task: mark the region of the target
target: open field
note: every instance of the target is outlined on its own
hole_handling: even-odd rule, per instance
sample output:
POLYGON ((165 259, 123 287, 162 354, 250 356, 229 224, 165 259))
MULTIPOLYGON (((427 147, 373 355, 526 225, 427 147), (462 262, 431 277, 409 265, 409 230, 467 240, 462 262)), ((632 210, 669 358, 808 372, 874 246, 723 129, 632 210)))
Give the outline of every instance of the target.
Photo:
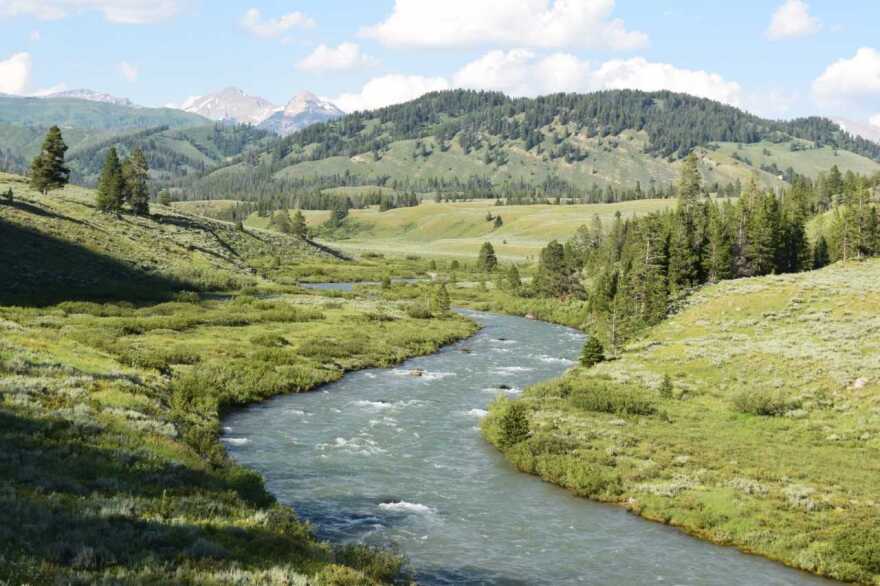
POLYGON ((835 578, 873 584, 880 582, 880 534, 878 530, 880 482, 880 322, 880 260, 793 275, 728 281, 699 291, 683 310, 630 344, 619 358, 589 369, 576 367, 563 378, 530 388, 523 394, 531 435, 524 441, 505 443, 503 420, 512 403, 496 402, 484 424, 484 433, 518 467, 589 498, 618 503, 645 517, 678 526, 693 534, 835 578))
MULTIPOLYGON (((486 241, 492 242, 499 257, 508 260, 535 260, 541 249, 552 239, 563 241, 573 236, 579 227, 590 223, 594 215, 598 215, 604 225, 609 226, 618 212, 625 218, 649 213, 675 205, 675 200, 643 200, 613 204, 497 206, 490 200, 460 203, 436 203, 427 201, 416 207, 379 212, 376 208, 352 210, 344 228, 346 234, 328 242, 333 246, 348 252, 378 251, 386 254, 449 257, 475 257, 481 244, 486 241), (489 213, 502 216, 503 226, 497 229, 486 218, 489 213)), ((329 212, 304 212, 309 224, 317 225, 329 218, 329 212)), ((247 222, 247 226, 262 227, 268 225, 268 219, 253 216, 247 222)))

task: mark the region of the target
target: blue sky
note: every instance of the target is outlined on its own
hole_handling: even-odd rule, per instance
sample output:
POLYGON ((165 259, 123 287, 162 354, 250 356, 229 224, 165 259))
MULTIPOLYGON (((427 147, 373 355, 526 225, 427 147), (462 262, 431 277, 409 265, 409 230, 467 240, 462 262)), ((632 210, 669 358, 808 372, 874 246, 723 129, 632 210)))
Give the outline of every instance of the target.
POLYGON ((155 106, 175 103, 231 85, 281 104, 303 88, 335 100, 345 109, 377 106, 412 98, 425 91, 447 87, 480 87, 520 95, 624 87, 677 89, 717 99, 769 116, 784 117, 809 114, 842 115, 865 122, 874 117, 880 127, 880 3, 876 0, 759 0, 686 2, 666 0, 372 0, 365 2, 334 0, 0 0, 0 92, 28 94, 59 87, 92 89, 130 98, 137 103, 155 106))

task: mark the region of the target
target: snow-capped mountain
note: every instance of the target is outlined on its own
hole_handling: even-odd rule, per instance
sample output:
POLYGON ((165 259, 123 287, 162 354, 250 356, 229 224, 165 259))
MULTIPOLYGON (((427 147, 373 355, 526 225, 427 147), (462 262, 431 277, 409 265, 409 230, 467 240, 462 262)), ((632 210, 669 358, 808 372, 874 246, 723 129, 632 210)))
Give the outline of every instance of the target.
POLYGON ((78 99, 96 102, 106 103, 129 107, 136 107, 129 99, 117 97, 106 93, 102 93, 87 89, 75 89, 56 92, 43 96, 48 99, 59 98, 67 98, 78 99))
POLYGON ((180 106, 180 109, 190 113, 194 113, 213 120, 222 121, 224 120, 257 125, 277 111, 278 107, 264 98, 246 95, 243 90, 233 87, 228 87, 218 92, 204 96, 190 98, 180 106))
POLYGON ((276 112, 259 124, 259 128, 272 131, 280 135, 285 136, 310 125, 334 119, 343 116, 343 112, 332 103, 322 100, 307 90, 296 95, 287 105, 284 109, 276 112))

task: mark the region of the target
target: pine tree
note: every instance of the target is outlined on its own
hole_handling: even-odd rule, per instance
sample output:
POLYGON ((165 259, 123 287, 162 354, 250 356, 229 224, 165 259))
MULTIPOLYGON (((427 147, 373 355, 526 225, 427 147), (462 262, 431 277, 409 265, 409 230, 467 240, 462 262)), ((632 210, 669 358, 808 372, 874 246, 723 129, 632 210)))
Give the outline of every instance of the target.
POLYGON ((270 222, 270 226, 279 232, 289 235, 293 233, 293 225, 291 221, 289 213, 287 209, 283 209, 275 212, 272 216, 270 222))
POLYGON ((499 420, 500 435, 499 439, 502 447, 509 447, 517 444, 527 439, 529 434, 529 423, 525 406, 522 402, 516 401, 511 403, 499 420))
POLYGON ((502 216, 496 216, 494 220, 494 228, 497 229, 501 228, 503 225, 503 221, 501 217, 502 216))
POLYGON ((478 270, 485 272, 490 272, 494 271, 498 263, 494 248, 490 242, 485 242, 482 246, 479 252, 477 263, 478 270))
POLYGON ((507 284, 512 292, 516 293, 520 290, 522 286, 522 282, 518 267, 513 263, 508 271, 507 278, 507 284))
POLYGON ((451 300, 447 289, 445 283, 441 283, 435 292, 434 299, 434 306, 436 311, 443 313, 447 313, 451 307, 451 300))
POLYGON ((44 195, 49 191, 62 188, 69 182, 70 170, 64 164, 64 158, 68 147, 64 142, 59 126, 52 126, 49 130, 42 145, 40 154, 33 161, 31 167, 31 186, 44 195))
POLYGON ((604 361, 605 360, 604 349, 598 338, 594 336, 590 336, 583 348, 580 360, 582 366, 589 368, 604 361))
POLYGON ((300 209, 298 209, 294 215, 291 227, 291 234, 300 238, 306 238, 308 234, 308 230, 305 218, 300 209))
POLYGON ((124 196, 136 215, 149 215, 149 193, 147 184, 149 169, 143 151, 137 146, 123 165, 124 189, 124 196))
POLYGON ((733 236, 728 218, 717 205, 712 204, 710 208, 708 252, 705 259, 706 265, 705 271, 710 282, 718 282, 732 277, 734 273, 734 245, 733 236))
POLYGON ((105 212, 118 212, 121 208, 123 202, 124 190, 124 181, 122 173, 122 168, 115 147, 111 147, 108 151, 98 183, 96 203, 99 210, 105 212))
POLYGON ((678 186, 679 206, 684 208, 685 212, 691 212, 698 203, 702 190, 697 155, 692 151, 683 163, 678 186))
POLYGON ((672 380, 669 374, 665 374, 663 380, 659 389, 659 394, 664 398, 673 398, 674 386, 672 380))
POLYGON ((828 244, 826 239, 824 236, 820 236, 816 243, 813 253, 813 269, 820 269, 830 264, 830 257, 828 244))

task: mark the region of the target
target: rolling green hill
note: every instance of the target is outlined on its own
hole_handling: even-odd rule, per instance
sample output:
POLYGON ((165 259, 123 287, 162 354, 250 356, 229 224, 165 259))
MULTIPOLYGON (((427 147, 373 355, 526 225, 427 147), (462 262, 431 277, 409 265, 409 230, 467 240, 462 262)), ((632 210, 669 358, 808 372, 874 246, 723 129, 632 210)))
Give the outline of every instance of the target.
POLYGON ((0 123, 18 126, 46 127, 57 125, 63 129, 70 128, 85 130, 142 129, 159 126, 180 127, 204 125, 210 122, 206 119, 197 115, 170 108, 139 108, 72 98, 57 98, 49 99, 0 96, 0 123))
POLYGON ((302 201, 301 193, 337 187, 375 186, 430 193, 441 191, 472 196, 551 195, 591 195, 591 201, 607 201, 639 187, 643 193, 668 189, 677 175, 681 157, 695 148, 700 155, 704 182, 725 185, 757 176, 768 187, 780 186, 795 173, 814 178, 836 164, 841 170, 869 174, 880 172, 880 145, 848 134, 830 120, 815 118, 781 121, 766 120, 719 103, 682 94, 621 90, 582 95, 562 94, 529 99, 512 99, 497 93, 454 91, 429 94, 409 103, 351 115, 302 130, 273 145, 256 160, 215 171, 197 179, 188 187, 191 198, 286 195, 289 208, 302 201))
POLYGON ((0 247, 10 253, 0 267, 0 303, 24 302, 29 303, 86 298, 135 299, 152 299, 165 297, 177 290, 230 289, 261 282, 255 270, 263 259, 283 255, 287 260, 328 258, 324 252, 302 241, 275 233, 254 230, 239 232, 231 224, 190 215, 154 204, 151 217, 117 216, 99 213, 95 208, 93 191, 73 186, 45 197, 31 190, 24 178, 0 173, 0 193, 12 188, 15 195, 14 203, 0 203, 0 247))

